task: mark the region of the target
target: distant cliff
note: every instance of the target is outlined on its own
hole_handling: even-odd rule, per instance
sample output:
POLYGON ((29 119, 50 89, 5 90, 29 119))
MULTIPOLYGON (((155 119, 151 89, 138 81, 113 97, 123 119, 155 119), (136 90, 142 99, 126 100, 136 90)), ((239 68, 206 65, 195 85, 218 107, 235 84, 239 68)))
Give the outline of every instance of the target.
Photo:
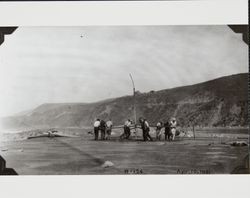
MULTIPOLYGON (((220 78, 198 84, 157 91, 152 91, 148 93, 137 93, 136 98, 137 118, 141 116, 146 117, 151 124, 154 124, 160 120, 164 121, 173 116, 176 116, 179 126, 185 126, 192 124, 202 126, 247 126, 247 106, 248 74, 244 73, 220 78)), ((123 97, 107 100, 96 103, 76 103, 54 104, 44 104, 29 112, 26 112, 20 115, 4 118, 1 120, 4 127, 9 128, 28 128, 51 127, 78 127, 91 126, 95 118, 106 119, 111 118, 116 125, 121 124, 128 118, 133 119, 133 96, 125 96, 123 97)))

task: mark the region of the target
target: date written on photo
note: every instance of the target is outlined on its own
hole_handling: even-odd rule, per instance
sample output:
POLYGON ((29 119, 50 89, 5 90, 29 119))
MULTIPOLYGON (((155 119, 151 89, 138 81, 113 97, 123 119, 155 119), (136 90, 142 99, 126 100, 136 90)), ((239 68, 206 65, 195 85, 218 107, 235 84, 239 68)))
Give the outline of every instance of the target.
POLYGON ((211 174, 211 171, 208 169, 178 169, 177 172, 177 174, 211 174))
POLYGON ((130 169, 124 169, 124 173, 127 174, 143 174, 143 170, 141 169, 132 168, 130 169))

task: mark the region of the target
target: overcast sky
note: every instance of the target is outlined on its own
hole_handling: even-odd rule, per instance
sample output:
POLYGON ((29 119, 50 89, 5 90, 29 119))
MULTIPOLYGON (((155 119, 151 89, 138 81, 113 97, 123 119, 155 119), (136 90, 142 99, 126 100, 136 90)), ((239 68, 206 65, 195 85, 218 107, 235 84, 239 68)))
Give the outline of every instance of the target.
POLYGON ((129 72, 133 75, 137 90, 144 92, 198 83, 219 77, 248 71, 248 48, 241 38, 242 34, 236 34, 226 26, 120 26, 115 27, 20 27, 12 34, 5 37, 5 41, 0 47, 0 116, 5 116, 31 109, 43 103, 72 102, 91 102, 124 95, 132 94, 129 72))

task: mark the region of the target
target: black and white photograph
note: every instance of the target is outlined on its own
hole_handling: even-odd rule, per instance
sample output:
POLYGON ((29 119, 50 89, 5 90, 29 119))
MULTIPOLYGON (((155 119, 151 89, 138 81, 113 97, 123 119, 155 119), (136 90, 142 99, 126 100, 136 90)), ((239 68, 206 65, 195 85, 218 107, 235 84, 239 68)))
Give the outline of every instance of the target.
POLYGON ((0 27, 0 94, 0 145, 1 175, 138 175, 148 174, 152 175, 211 174, 249 174, 248 94, 248 50, 247 25, 152 25, 150 26, 82 26, 0 27))

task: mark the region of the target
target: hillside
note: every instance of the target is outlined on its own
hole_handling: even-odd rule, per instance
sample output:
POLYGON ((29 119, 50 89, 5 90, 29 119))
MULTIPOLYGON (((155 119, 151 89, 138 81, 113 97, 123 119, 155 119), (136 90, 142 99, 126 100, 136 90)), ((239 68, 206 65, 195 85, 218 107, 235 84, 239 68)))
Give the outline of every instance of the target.
MULTIPOLYGON (((152 91, 148 93, 138 93, 136 96, 137 118, 141 116, 146 117, 150 123, 154 124, 159 120, 164 121, 173 116, 177 118, 179 125, 184 126, 191 124, 202 126, 247 126, 247 107, 248 73, 234 75, 228 76, 205 82, 193 85, 157 91, 152 91)), ((128 118, 133 118, 133 96, 125 96, 123 97, 101 101, 97 103, 73 103, 51 104, 44 104, 31 111, 2 119, 2 125, 6 128, 14 128, 18 129, 25 128, 54 127, 82 127, 91 126, 94 119, 97 118, 105 119, 112 118, 116 126, 123 123, 128 118)))

